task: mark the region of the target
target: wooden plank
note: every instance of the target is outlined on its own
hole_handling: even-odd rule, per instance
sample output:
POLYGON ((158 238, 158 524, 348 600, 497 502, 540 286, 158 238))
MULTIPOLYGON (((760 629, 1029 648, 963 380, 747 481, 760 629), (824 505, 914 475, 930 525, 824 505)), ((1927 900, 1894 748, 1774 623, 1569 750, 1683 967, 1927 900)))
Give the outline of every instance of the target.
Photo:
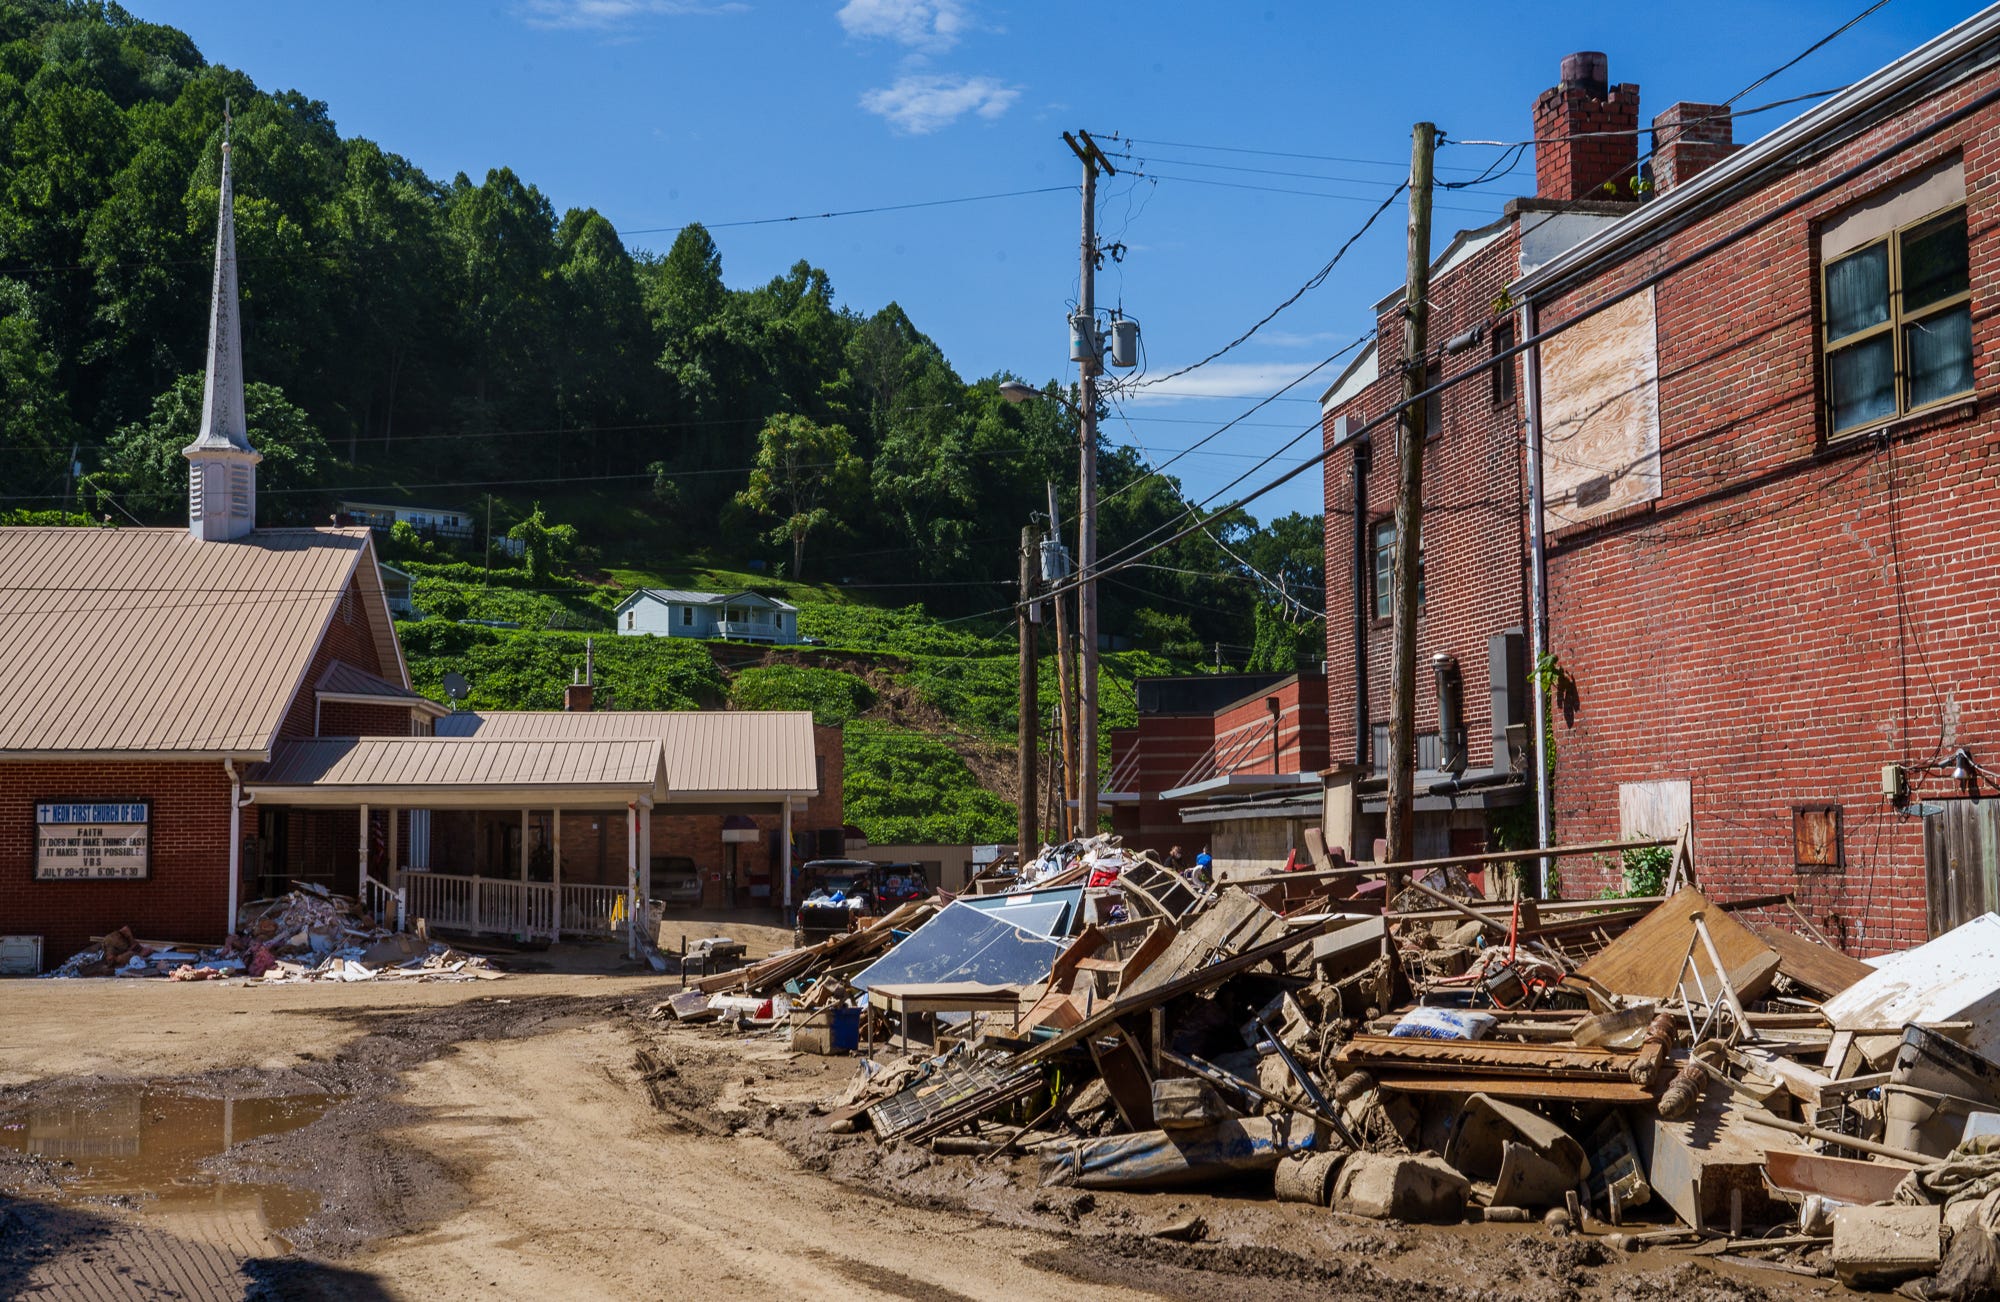
POLYGON ((1461 1074, 1496 1074, 1551 1079, 1569 1077, 1626 1077, 1638 1053, 1557 1044, 1448 1040, 1382 1035, 1355 1035, 1336 1053, 1335 1062, 1342 1067, 1378 1067, 1393 1071, 1435 1070, 1461 1074))
POLYGON ((1629 1081, 1610 1078, 1594 1079, 1507 1078, 1503 1076, 1401 1075, 1378 1075, 1378 1085, 1383 1089, 1407 1093, 1461 1095, 1481 1093, 1496 1097, 1587 1103, 1653 1104, 1655 1100, 1651 1093, 1629 1081))
POLYGON ((1829 998, 1871 974, 1873 968, 1832 948, 1778 927, 1756 928, 1757 936, 1778 953, 1780 970, 1795 983, 1821 999, 1829 998))
POLYGON ((1126 981, 1124 993, 1141 995, 1199 969, 1217 955, 1230 956, 1260 945, 1284 933, 1284 920, 1261 903, 1239 892, 1225 891, 1212 906, 1189 923, 1145 970, 1126 981))
MULTIPOLYGON (((1578 973, 1619 994, 1663 1000, 1675 996, 1684 961, 1696 939, 1691 918, 1702 913, 1710 933, 1740 999, 1756 999, 1767 989, 1778 962, 1776 952, 1740 923, 1715 906, 1697 890, 1689 888, 1677 893, 1580 967, 1578 973)), ((1697 964, 1709 986, 1717 986, 1705 953, 1697 953, 1697 964)))

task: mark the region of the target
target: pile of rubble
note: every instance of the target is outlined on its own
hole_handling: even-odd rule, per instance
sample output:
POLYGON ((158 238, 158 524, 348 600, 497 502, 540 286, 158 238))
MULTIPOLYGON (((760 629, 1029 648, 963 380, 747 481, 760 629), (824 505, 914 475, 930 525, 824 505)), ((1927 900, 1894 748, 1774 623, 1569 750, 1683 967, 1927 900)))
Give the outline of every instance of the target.
POLYGON ((1930 1297, 1976 1297, 2000 1276, 2000 916, 1989 914, 1915 949, 1862 964, 1828 942, 1785 895, 1718 903, 1696 889, 1683 837, 1663 896, 1566 903, 1485 900, 1451 864, 1407 881, 1385 909, 1389 874, 1376 865, 1325 867, 1209 887, 1103 838, 1042 854, 997 890, 906 905, 829 941, 701 979, 658 1009, 661 1016, 791 1029, 794 1048, 870 1055, 848 1095, 828 1109, 831 1127, 944 1151, 1034 1154, 1044 1185, 1137 1190, 1261 1181, 1276 1198, 1402 1221, 1533 1221, 1635 1251, 1660 1244, 1866 1288, 1932 1278, 1930 1297), (877 1062, 875 1044, 894 1037, 904 1054, 877 1062))
POLYGON ((183 982, 247 977, 265 984, 383 979, 442 981, 496 979, 501 975, 484 957, 462 953, 444 944, 387 928, 366 914, 356 900, 301 882, 295 890, 277 899, 250 902, 239 913, 240 930, 217 948, 136 939, 129 925, 97 939, 93 947, 77 953, 46 975, 53 977, 159 977, 183 982))

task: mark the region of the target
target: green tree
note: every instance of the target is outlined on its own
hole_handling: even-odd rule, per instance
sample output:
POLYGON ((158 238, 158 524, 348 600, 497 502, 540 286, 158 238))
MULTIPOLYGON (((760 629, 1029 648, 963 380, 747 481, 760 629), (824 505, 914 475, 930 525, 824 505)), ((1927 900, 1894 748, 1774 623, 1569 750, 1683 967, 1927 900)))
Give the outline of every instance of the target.
POLYGON ((0 278, 0 458, 0 473, 16 484, 29 484, 60 470, 69 447, 79 434, 60 383, 58 363, 44 336, 26 287, 17 282, 0 278))
POLYGON ((578 537, 574 526, 566 523, 550 525, 541 505, 537 500, 529 516, 510 528, 506 536, 521 543, 526 567, 531 582, 539 583, 549 578, 555 567, 573 552, 578 537))
POLYGON ((839 527, 842 521, 833 504, 840 503, 845 507, 865 482, 863 461, 854 453, 852 436, 841 426, 819 425, 797 414, 771 417, 760 434, 756 462, 747 487, 736 495, 737 502, 760 515, 779 518, 780 523, 767 535, 774 546, 789 542, 792 550, 791 580, 803 578, 806 539, 812 531, 839 527))
MULTIPOLYGON (((199 432, 204 374, 184 375, 154 400, 148 417, 118 429, 106 449, 103 462, 112 489, 128 511, 162 520, 176 518, 187 502, 188 468, 183 452, 199 432)), ((313 492, 331 457, 324 439, 304 411, 292 404, 276 386, 252 381, 244 389, 249 442, 263 457, 258 469, 260 514, 265 522, 304 522, 316 516, 313 492)))

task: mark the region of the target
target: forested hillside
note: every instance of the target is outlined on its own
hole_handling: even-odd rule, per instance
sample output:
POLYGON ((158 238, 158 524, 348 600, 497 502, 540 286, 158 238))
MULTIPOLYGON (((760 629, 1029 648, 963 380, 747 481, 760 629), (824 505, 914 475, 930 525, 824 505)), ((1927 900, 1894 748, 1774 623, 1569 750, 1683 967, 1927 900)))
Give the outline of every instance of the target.
MULTIPOLYGON (((501 165, 478 177, 433 178, 383 144, 340 135, 332 108, 300 90, 263 91, 241 72, 208 64, 191 37, 102 3, 0 0, 0 394, 6 509, 59 508, 70 499, 94 514, 155 523, 178 516, 184 481, 178 450, 197 415, 224 107, 230 106, 252 438, 265 454, 260 507, 266 522, 321 522, 341 495, 495 511, 495 533, 519 521, 535 499, 579 531, 574 559, 584 571, 683 567, 691 554, 764 564, 766 576, 838 581, 865 598, 967 614, 1009 602, 1018 531, 1045 502, 1045 483, 1073 481, 1073 425, 1057 403, 1005 404, 993 375, 968 382, 897 305, 843 305, 828 271, 802 263, 764 285, 731 289, 709 232, 689 225, 661 252, 631 247, 591 208, 558 211, 530 180, 501 165), (70 447, 84 472, 71 498, 70 447)), ((1104 585, 1105 630, 1184 658, 1285 658, 1318 639, 1208 537, 1199 533, 1104 585)), ((1150 476, 1130 449, 1104 449, 1104 551, 1182 512, 1177 482, 1150 476)), ((1271 531, 1236 525, 1234 550, 1315 603, 1320 563, 1317 521, 1292 516, 1271 531)))

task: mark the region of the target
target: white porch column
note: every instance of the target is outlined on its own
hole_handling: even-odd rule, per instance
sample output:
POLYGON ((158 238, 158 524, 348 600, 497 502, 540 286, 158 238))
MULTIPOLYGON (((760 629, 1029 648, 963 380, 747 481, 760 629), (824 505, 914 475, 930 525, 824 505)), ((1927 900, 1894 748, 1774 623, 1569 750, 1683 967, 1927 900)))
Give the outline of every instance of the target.
POLYGON ((520 811, 519 866, 520 881, 524 883, 528 881, 530 812, 525 807, 520 811))
POLYGON ((788 916, 793 908, 792 859, 792 805, 789 795, 782 805, 781 834, 782 847, 781 854, 781 869, 783 876, 783 902, 788 916))
POLYGON ((637 802, 628 802, 627 847, 628 871, 627 921, 628 935, 628 957, 635 959, 639 958, 638 881, 639 816, 637 802))
POLYGON ((391 806, 388 812, 387 844, 388 860, 388 884, 392 890, 400 890, 402 886, 402 875, 400 861, 400 847, 399 810, 391 806))
POLYGON ((364 803, 359 806, 357 860, 358 864, 357 895, 365 899, 364 885, 368 875, 368 854, 370 807, 364 803))
POLYGON ((554 891, 554 925, 556 934, 555 939, 560 940, 564 920, 563 913, 561 840, 561 809, 552 809, 551 814, 552 879, 554 891))
POLYGON ((650 916, 653 809, 649 806, 642 806, 640 810, 640 898, 647 911, 644 916, 649 920, 650 916))

